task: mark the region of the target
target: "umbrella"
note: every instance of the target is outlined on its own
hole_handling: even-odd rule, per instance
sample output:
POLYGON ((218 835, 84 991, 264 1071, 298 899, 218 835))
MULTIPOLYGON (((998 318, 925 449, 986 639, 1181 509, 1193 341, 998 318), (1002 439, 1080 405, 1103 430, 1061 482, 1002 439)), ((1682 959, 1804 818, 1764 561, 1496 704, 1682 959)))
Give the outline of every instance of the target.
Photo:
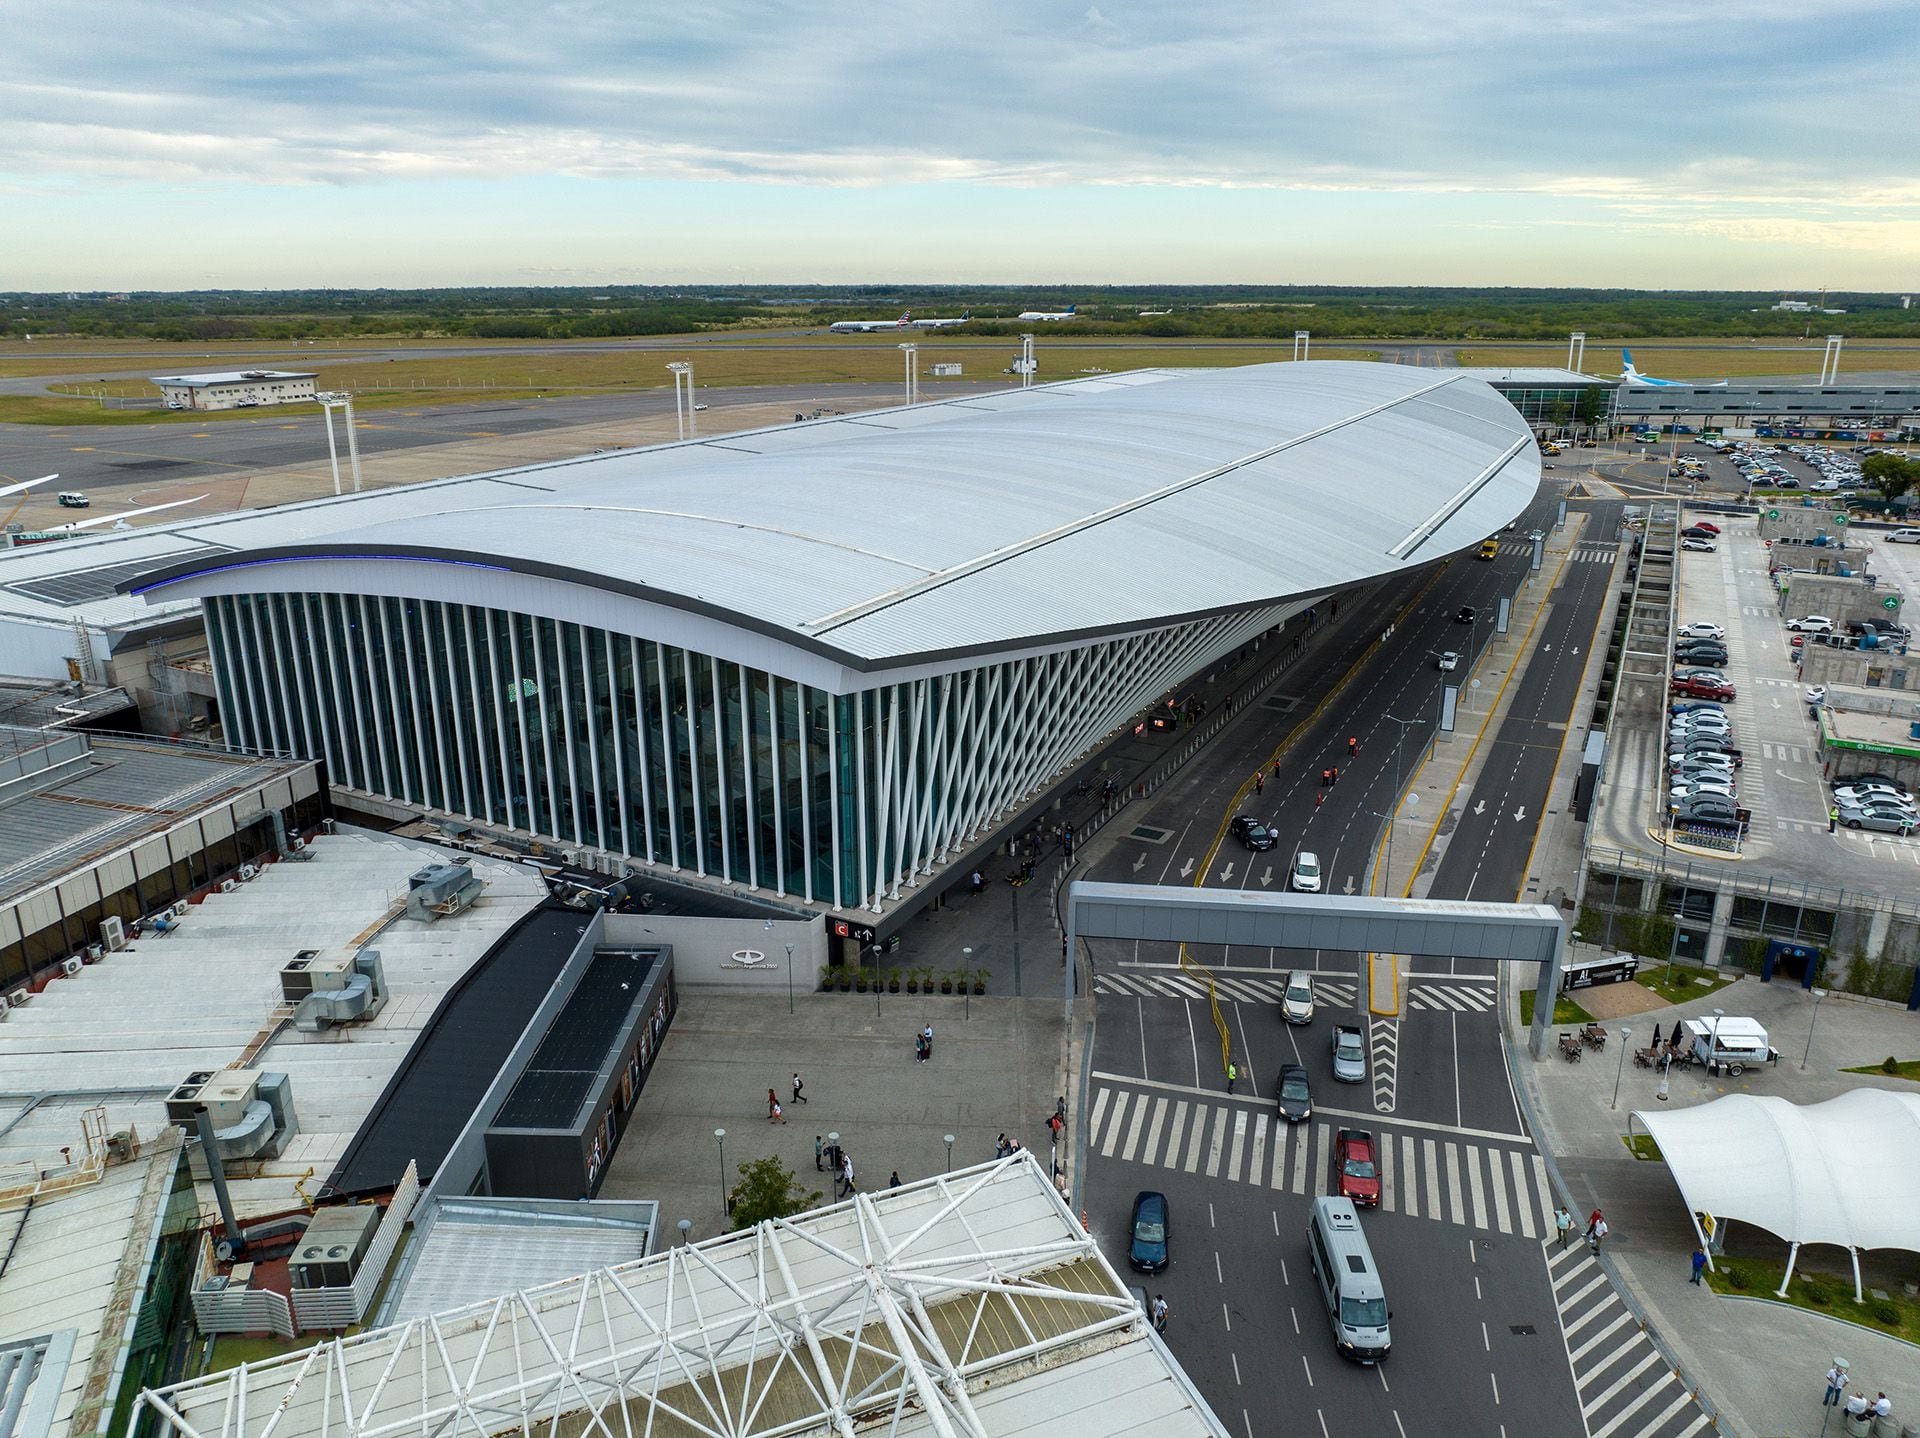
POLYGON ((1654 1025, 1650 1045, 1656 1048, 1659 1046, 1661 1039, 1660 1030, 1660 1026, 1657 1021, 1654 1025))

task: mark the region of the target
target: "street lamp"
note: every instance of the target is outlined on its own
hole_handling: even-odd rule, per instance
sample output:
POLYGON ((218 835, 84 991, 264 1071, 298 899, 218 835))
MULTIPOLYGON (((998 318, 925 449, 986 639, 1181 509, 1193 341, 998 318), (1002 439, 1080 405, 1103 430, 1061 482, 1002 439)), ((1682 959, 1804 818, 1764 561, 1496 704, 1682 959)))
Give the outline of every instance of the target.
POLYGON ((963 947, 964 973, 967 981, 963 986, 963 996, 964 1022, 970 1022, 970 996, 973 988, 972 977, 970 970, 973 949, 969 946, 963 947))
POLYGON ((690 1241, 691 1220, 682 1217, 677 1224, 683 1247, 688 1245, 690 1241))
POLYGON ((947 1153, 947 1173, 951 1172, 953 1146, 957 1137, 951 1133, 943 1135, 947 1153))
POLYGON ((1815 1002, 1812 1016, 1810 1020, 1805 1052, 1803 1052, 1803 1060, 1800 1067, 1802 1071, 1806 1071, 1808 1063, 1819 1004, 1827 995, 1827 991, 1816 988, 1811 991, 1815 1002))
POLYGON ((795 1013, 794 1000, 794 992, 792 967, 793 947, 792 943, 785 943, 785 948, 787 963, 787 975, 789 983, 789 1004, 790 1016, 795 1013))
POLYGON ((1718 1041, 1718 1029, 1719 1023, 1724 1013, 1724 1009, 1716 1007, 1713 1011, 1712 1044, 1712 1053, 1714 1061, 1717 1065, 1719 1052, 1718 1041))
POLYGON ((1625 1054, 1628 1048, 1633 1030, 1630 1026, 1622 1026, 1620 1033, 1621 1042, 1619 1060, 1616 1075, 1616 1083, 1609 1109, 1617 1108, 1617 1101, 1623 1075, 1625 1054))
POLYGON ((726 1168, 724 1156, 724 1139, 727 1131, 722 1127, 718 1127, 713 1131, 719 1151, 720 1179, 723 1214, 727 1209, 726 1168))
MULTIPOLYGON (((1416 727, 1422 721, 1403 719, 1386 713, 1383 717, 1397 725, 1394 750, 1395 772, 1393 795, 1390 807, 1396 817, 1399 809, 1402 779, 1402 748, 1406 730, 1410 727, 1416 727)), ((1390 817, 1388 821, 1387 850, 1387 883, 1390 891, 1392 871, 1392 854, 1394 818, 1390 817)))

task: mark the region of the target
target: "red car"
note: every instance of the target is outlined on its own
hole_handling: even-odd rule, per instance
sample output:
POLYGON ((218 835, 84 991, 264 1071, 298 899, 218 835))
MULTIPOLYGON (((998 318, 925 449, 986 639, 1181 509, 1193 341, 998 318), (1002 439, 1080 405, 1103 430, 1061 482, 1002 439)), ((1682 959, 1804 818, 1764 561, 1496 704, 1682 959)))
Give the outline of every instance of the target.
POLYGON ((1332 1157, 1332 1178, 1335 1195, 1350 1199, 1356 1205, 1377 1206, 1380 1199, 1381 1185, 1375 1158, 1374 1141, 1369 1131, 1341 1128, 1336 1131, 1332 1157))
POLYGON ((1722 533, 1719 526, 1703 520, 1696 520, 1690 527, 1706 531, 1710 534, 1717 535, 1722 533))
POLYGON ((1674 679, 1670 687, 1672 692, 1694 698, 1722 701, 1731 701, 1737 696, 1734 686, 1726 682, 1691 677, 1674 679))

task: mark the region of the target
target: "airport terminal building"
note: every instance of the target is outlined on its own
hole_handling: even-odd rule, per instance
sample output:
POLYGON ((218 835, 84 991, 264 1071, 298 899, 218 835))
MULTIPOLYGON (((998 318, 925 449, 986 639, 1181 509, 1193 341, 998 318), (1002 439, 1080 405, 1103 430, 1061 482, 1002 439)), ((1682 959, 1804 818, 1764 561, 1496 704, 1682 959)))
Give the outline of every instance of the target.
POLYGON ((879 912, 1187 677, 1329 594, 1438 560, 1479 540, 1522 511, 1540 482, 1530 427, 1488 384, 1457 373, 1358 363, 1305 363, 1208 372, 1143 371, 491 474, 483 487, 445 481, 448 510, 178 563, 134 583, 153 602, 201 598, 228 742, 324 757, 335 791, 483 825, 833 909, 879 912))

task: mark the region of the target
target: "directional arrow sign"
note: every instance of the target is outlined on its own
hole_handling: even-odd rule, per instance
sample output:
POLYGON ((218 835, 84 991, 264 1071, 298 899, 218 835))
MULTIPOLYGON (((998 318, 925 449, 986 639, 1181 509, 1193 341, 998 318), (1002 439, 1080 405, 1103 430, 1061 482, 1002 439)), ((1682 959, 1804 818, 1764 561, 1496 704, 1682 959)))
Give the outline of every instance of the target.
POLYGON ((1356 885, 1353 877, 1349 875, 1346 881, 1343 892, 1348 895, 1352 895, 1356 890, 1356 885))
POLYGON ((1517 821, 1523 821, 1526 816, 1526 808, 1522 806, 1515 810, 1514 819, 1517 821))
POLYGON ((1184 879, 1190 877, 1195 867, 1195 861, 1190 857, 1183 866, 1180 872, 1180 876, 1184 879))
POLYGON ((1136 859, 1132 867, 1133 871, 1137 873, 1142 869, 1146 861, 1146 856, 1143 851, 1136 859))
POLYGON ((1265 868, 1260 877, 1260 881, 1263 886, 1270 885, 1273 871, 1271 865, 1265 868))
POLYGON ((1237 864, 1229 862, 1222 871, 1220 875, 1221 882, 1231 884, 1237 864))
POLYGON ((1475 805, 1472 812, 1477 816, 1483 815, 1486 807, 1484 800, 1480 800, 1475 805))

